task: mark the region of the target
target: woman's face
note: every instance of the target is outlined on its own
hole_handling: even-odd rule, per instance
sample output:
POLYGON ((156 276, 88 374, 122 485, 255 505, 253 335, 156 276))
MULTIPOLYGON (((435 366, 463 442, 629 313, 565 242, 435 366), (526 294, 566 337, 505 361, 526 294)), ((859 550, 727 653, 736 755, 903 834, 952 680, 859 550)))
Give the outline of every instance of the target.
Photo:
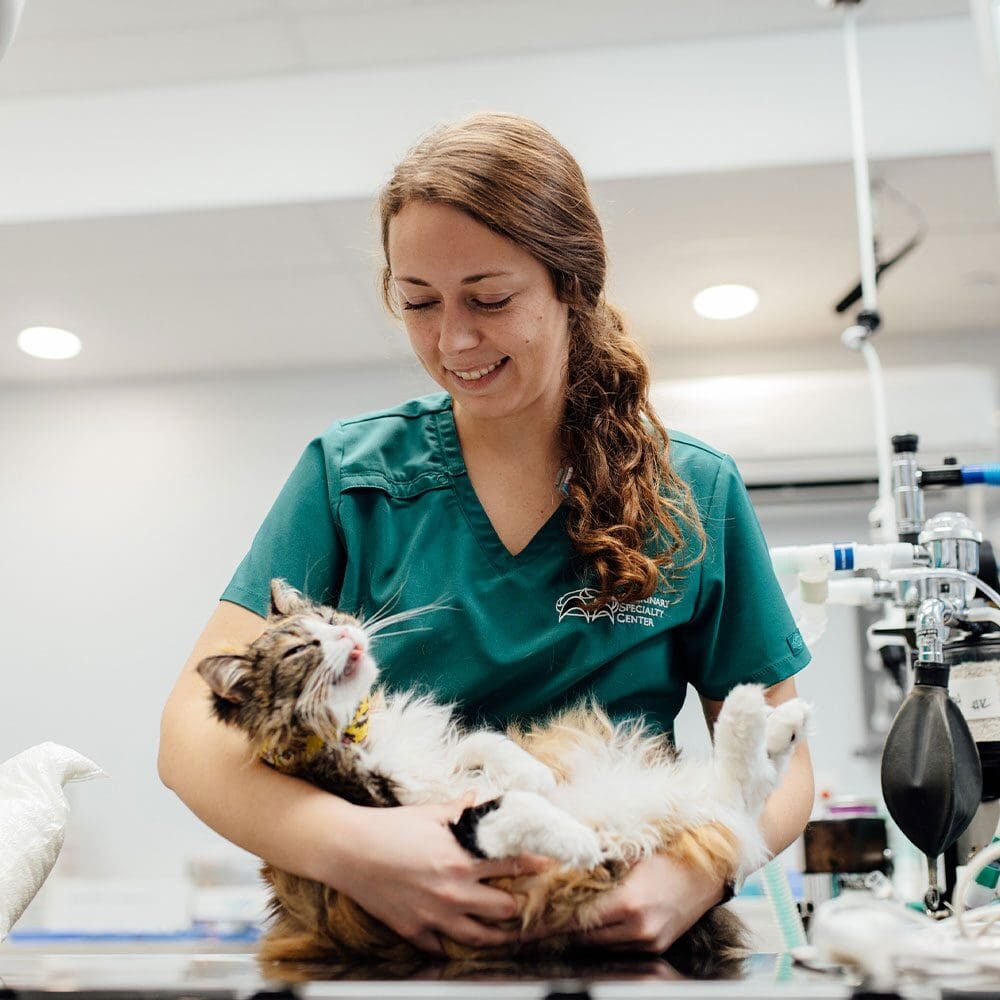
POLYGON ((389 228, 389 259, 405 325, 414 352, 430 376, 454 397, 456 407, 475 417, 500 417, 531 412, 545 413, 562 406, 568 348, 568 306, 558 300, 547 268, 524 250, 453 207, 436 203, 410 202, 392 218, 389 228))

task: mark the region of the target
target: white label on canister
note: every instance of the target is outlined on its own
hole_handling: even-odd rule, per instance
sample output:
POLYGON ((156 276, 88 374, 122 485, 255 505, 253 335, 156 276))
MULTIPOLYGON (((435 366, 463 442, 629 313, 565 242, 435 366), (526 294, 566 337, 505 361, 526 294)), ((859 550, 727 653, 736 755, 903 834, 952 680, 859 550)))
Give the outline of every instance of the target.
POLYGON ((967 720, 976 720, 1000 718, 1000 685, 995 677, 982 677, 978 678, 951 678, 949 686, 949 694, 959 707, 967 720))

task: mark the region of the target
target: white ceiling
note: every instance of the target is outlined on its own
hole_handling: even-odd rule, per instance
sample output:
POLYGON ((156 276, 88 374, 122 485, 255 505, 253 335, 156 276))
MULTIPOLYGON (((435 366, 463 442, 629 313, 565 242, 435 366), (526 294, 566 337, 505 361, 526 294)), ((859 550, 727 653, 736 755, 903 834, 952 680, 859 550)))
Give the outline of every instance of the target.
MULTIPOLYGON (((822 8, 813 0, 497 0, 114 0, 27 0, 17 39, 0 70, 0 97, 156 86, 407 62, 420 62, 503 54, 823 28, 839 22, 839 13, 822 8)), ((859 8, 862 20, 874 23, 968 14, 968 0, 869 0, 859 8)))
MULTIPOLYGON (((0 382, 23 383, 67 379, 105 379, 388 362, 410 358, 398 329, 382 312, 376 290, 378 255, 368 201, 346 200, 0 225, 0 382), (63 325, 80 333, 86 348, 73 362, 56 365, 23 356, 14 343, 15 332, 27 325, 63 325)), ((0 69, 0 106, 92 90, 181 85, 342 67, 677 39, 787 31, 830 26, 831 15, 812 0, 514 0, 175 0, 27 0, 21 31, 0 69)), ((803 344, 836 337, 846 322, 831 307, 858 279, 858 253, 850 166, 841 163, 619 179, 593 185, 611 251, 609 297, 624 308, 638 337, 651 353, 719 351, 755 344, 803 344), (698 319, 689 304, 698 289, 718 282, 746 282, 761 291, 761 308, 749 318, 723 323, 698 319)), ((886 332, 901 337, 997 334, 1000 314, 1000 213, 987 152, 877 162, 872 175, 887 181, 927 216, 926 243, 885 277, 880 297, 886 332)), ((869 20, 891 21, 967 14, 966 0, 868 0, 861 12, 869 20)), ((884 253, 890 253, 911 234, 915 222, 897 202, 881 205, 879 227, 884 253)))
MULTIPOLYGON (((0 381, 90 378, 382 362, 409 357, 401 333, 381 310, 376 290, 378 254, 368 202, 341 202, 0 227, 0 296, 4 334, 0 341, 0 381), (87 349, 68 366, 41 362, 19 353, 12 335, 24 325, 65 325, 82 335, 87 349)), ((852 176, 847 164, 607 182, 594 185, 612 262, 608 295, 625 309, 641 342, 650 350, 711 350, 752 343, 802 342, 835 337, 846 324, 831 307, 858 279, 852 176), (691 296, 704 285, 745 281, 760 290, 759 311, 736 322, 702 320, 691 311, 691 296)), ((924 244, 883 278, 880 288, 886 333, 902 337, 996 330, 1000 311, 1000 215, 987 154, 880 163, 872 171, 922 208, 929 230, 924 244)), ((891 253, 909 237, 915 224, 903 208, 888 200, 879 216, 884 252, 891 253)))

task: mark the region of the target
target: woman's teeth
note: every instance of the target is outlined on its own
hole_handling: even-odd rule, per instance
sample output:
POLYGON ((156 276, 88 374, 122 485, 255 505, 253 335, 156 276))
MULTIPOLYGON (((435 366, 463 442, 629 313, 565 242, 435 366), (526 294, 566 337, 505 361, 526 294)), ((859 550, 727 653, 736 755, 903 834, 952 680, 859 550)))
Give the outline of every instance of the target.
POLYGON ((464 371, 466 372, 453 371, 453 374, 464 380, 477 380, 490 373, 500 366, 500 364, 506 359, 504 358, 499 361, 487 367, 478 370, 464 371))

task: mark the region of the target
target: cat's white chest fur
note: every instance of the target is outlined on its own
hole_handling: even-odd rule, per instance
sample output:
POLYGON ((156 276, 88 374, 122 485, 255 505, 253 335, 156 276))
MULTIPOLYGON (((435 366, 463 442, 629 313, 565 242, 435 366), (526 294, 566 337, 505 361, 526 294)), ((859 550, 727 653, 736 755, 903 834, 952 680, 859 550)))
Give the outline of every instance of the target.
POLYGON ((387 695, 384 709, 372 714, 367 741, 359 751, 363 766, 391 776, 402 804, 408 805, 447 801, 474 791, 477 801, 485 801, 511 789, 524 789, 536 792, 550 792, 556 784, 550 770, 500 733, 485 731, 463 734, 455 723, 451 707, 434 703, 430 698, 401 693, 387 695))

